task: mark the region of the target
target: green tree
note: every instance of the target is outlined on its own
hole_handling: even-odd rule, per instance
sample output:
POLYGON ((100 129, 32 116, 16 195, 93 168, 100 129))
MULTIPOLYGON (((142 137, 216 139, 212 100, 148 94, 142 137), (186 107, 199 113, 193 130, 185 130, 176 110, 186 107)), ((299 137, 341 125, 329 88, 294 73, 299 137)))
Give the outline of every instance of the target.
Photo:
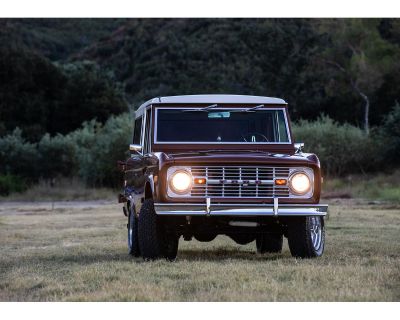
POLYGON ((21 128, 24 137, 31 141, 39 141, 45 133, 55 134, 60 133, 64 134, 79 128, 82 123, 95 118, 103 123, 112 115, 119 114, 128 111, 128 106, 124 96, 123 88, 119 82, 115 80, 112 74, 101 69, 94 63, 86 61, 66 64, 66 65, 55 64, 34 52, 18 47, 6 47, 0 45, 0 137, 10 133, 17 127, 21 128))
POLYGON ((351 90, 359 96, 364 102, 363 121, 365 133, 369 134, 370 127, 369 123, 370 103, 371 97, 383 84, 385 75, 394 68, 399 69, 399 64, 397 61, 399 57, 399 50, 398 46, 384 40, 378 30, 379 20, 375 19, 336 19, 332 20, 321 20, 316 24, 320 33, 329 35, 330 44, 319 59, 328 66, 334 69, 339 74, 333 74, 333 77, 327 87, 329 93, 336 95, 346 86, 350 86, 351 90))
POLYGON ((60 66, 67 80, 64 90, 64 96, 55 113, 49 132, 65 134, 79 127, 85 121, 93 119, 103 123, 112 115, 118 115, 128 110, 128 105, 125 99, 122 85, 114 78, 113 73, 105 71, 99 67, 96 63, 88 61, 70 63, 60 66))
POLYGON ((35 181, 40 175, 40 156, 37 150, 37 144, 26 141, 22 135, 22 131, 17 127, 12 133, 0 139, 0 175, 6 175, 8 174, 25 178, 30 181, 35 181))
POLYGON ((12 132, 16 127, 20 127, 23 131, 25 137, 32 141, 37 140, 45 133, 49 131, 49 124, 54 115, 54 111, 60 105, 63 95, 63 88, 65 87, 66 79, 62 72, 48 60, 30 51, 25 50, 21 48, 11 48, 0 46, 0 125, 1 135, 12 132))

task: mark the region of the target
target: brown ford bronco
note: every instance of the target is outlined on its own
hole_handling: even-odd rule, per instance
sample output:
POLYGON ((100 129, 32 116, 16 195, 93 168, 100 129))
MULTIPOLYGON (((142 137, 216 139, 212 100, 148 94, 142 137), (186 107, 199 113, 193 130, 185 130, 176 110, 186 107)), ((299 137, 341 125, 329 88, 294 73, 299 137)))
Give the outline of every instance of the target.
POLYGON ((319 160, 316 155, 302 152, 303 144, 294 143, 291 131, 287 104, 283 99, 265 97, 232 95, 189 95, 154 98, 141 105, 136 112, 130 158, 120 163, 124 176, 124 191, 119 197, 119 201, 124 203, 124 212, 128 219, 128 245, 130 254, 148 259, 164 257, 172 261, 176 258, 180 236, 185 240, 212 241, 218 235, 226 235, 242 246, 256 240, 257 253, 278 252, 282 251, 283 235, 287 238, 291 254, 295 257, 307 258, 322 256, 325 241, 324 218, 329 206, 319 204, 322 180, 319 160))

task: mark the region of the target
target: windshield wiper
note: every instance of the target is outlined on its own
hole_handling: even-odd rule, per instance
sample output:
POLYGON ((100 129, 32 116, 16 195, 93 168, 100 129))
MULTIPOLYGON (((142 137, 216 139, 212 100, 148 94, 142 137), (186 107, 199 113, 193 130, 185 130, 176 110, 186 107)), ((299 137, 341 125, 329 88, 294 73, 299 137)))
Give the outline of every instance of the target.
POLYGON ((212 109, 218 106, 218 104, 214 104, 203 108, 197 109, 199 108, 193 109, 182 110, 182 112, 208 112, 208 110, 212 109))
POLYGON ((235 109, 229 110, 229 112, 251 112, 256 111, 256 110, 261 108, 265 106, 262 104, 254 107, 243 109, 237 109, 239 110, 235 109))

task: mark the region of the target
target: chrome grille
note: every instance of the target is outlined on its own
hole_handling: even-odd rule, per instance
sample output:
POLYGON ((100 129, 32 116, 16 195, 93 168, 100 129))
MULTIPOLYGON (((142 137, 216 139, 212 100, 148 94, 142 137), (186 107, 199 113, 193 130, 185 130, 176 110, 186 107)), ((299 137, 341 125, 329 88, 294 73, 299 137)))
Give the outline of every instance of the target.
POLYGON ((254 167, 214 166, 194 166, 190 168, 193 178, 206 178, 206 185, 194 184, 191 193, 191 197, 229 197, 252 198, 262 198, 285 197, 289 197, 289 191, 288 186, 277 186, 273 183, 275 179, 288 179, 289 173, 289 168, 279 167, 254 167))

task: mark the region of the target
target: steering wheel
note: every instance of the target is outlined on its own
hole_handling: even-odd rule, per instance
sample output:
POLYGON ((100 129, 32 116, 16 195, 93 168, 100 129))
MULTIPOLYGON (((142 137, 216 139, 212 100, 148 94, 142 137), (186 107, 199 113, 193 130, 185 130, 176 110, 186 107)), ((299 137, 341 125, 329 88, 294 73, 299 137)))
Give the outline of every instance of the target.
POLYGON ((260 133, 256 132, 249 132, 245 134, 242 134, 242 139, 246 142, 252 142, 254 141, 249 141, 245 138, 251 137, 250 138, 249 140, 253 139, 252 138, 252 136, 257 136, 262 138, 264 140, 256 141, 255 142, 269 142, 268 138, 264 135, 260 133))

